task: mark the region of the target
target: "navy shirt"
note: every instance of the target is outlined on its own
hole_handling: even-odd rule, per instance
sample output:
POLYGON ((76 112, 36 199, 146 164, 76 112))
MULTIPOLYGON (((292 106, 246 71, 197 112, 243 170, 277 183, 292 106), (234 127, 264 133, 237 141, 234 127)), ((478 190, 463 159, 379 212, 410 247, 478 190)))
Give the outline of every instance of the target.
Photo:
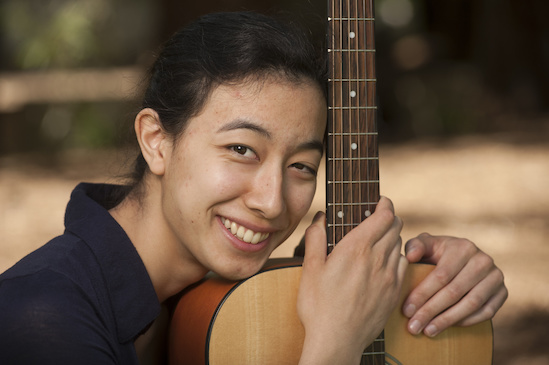
POLYGON ((0 364, 138 364, 133 341, 144 331, 160 313, 160 305, 146 269, 134 246, 126 234, 105 208, 110 206, 110 196, 117 187, 110 185, 79 184, 73 192, 65 216, 65 233, 27 256, 0 276, 0 364))

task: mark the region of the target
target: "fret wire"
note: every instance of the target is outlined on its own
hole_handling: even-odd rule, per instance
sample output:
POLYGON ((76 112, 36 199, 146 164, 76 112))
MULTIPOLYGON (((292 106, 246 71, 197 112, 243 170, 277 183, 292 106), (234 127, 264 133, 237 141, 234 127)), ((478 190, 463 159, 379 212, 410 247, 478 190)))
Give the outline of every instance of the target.
POLYGON ((327 224, 327 227, 355 227, 359 225, 359 223, 333 223, 331 224, 327 224))
POLYGON ((378 80, 375 78, 356 78, 350 79, 352 78, 343 79, 328 79, 328 81, 339 82, 359 82, 363 81, 368 82, 375 82, 378 80))
POLYGON ((363 351, 362 356, 370 356, 381 355, 385 355, 385 352, 383 351, 379 351, 381 352, 364 352, 363 351))
POLYGON ((328 107, 329 110, 377 110, 377 106, 358 106, 356 107, 328 107))
POLYGON ((358 203, 329 203, 326 205, 331 206, 355 206, 376 205, 379 203, 377 202, 362 202, 358 203))
POLYGON ((329 181, 326 183, 331 184, 340 184, 338 183, 345 184, 366 184, 379 183, 379 180, 367 180, 353 181, 349 181, 337 180, 335 181, 329 181))
POLYGON ((368 18, 357 18, 353 17, 349 18, 336 18, 328 17, 328 21, 375 21, 375 18, 372 17, 368 18))
POLYGON ((376 132, 359 132, 357 133, 352 132, 348 133, 328 133, 328 136, 376 136, 379 134, 376 132))
POLYGON ((377 157, 355 157, 357 158, 351 157, 347 157, 349 158, 328 158, 329 161, 345 161, 349 162, 358 161, 372 161, 380 159, 377 157))
POLYGON ((346 162, 361 161, 374 161, 380 159, 377 157, 346 157, 344 158, 328 158, 329 161, 342 161, 346 162))
POLYGON ((363 53, 376 52, 376 50, 374 49, 333 49, 329 48, 328 50, 327 48, 327 52, 349 52, 354 53, 352 52, 363 53))

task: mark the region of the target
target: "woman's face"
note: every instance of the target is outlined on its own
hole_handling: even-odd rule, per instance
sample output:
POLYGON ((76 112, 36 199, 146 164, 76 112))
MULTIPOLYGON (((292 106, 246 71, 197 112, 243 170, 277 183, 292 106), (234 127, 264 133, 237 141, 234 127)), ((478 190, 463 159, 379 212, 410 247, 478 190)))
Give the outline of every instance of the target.
POLYGON ((291 234, 310 207, 316 187, 316 175, 322 156, 322 144, 326 121, 326 105, 320 89, 312 83, 299 84, 269 80, 262 82, 249 82, 231 86, 223 85, 215 89, 200 114, 190 120, 184 132, 170 150, 162 183, 162 209, 167 225, 185 257, 226 278, 239 279, 253 275, 263 266, 273 250, 291 234))

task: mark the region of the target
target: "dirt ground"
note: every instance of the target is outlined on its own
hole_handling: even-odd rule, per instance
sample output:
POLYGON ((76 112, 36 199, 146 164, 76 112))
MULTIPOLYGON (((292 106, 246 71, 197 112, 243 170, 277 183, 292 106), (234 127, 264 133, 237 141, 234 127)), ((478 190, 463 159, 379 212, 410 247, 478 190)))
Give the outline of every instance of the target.
MULTIPOLYGON (((518 142, 508 136, 470 137, 441 142, 426 141, 381 147, 381 193, 391 198, 405 223, 403 234, 404 241, 424 231, 436 234, 447 234, 469 238, 494 257, 497 264, 504 271, 510 296, 506 304, 494 319, 495 345, 494 365, 549 364, 549 241, 549 139, 536 137, 537 142, 527 141, 518 142)), ((105 151, 71 151, 54 161, 35 156, 0 156, 0 271, 5 270, 20 258, 62 231, 64 209, 71 190, 78 181, 115 182, 121 171, 116 166, 127 158, 119 152, 105 151)), ((305 226, 300 226, 293 238, 274 253, 278 256, 291 255, 297 239, 303 232, 305 226)), ((323 208, 323 189, 321 186, 312 210, 314 212, 323 208)), ((304 220, 310 223, 313 212, 304 220)))

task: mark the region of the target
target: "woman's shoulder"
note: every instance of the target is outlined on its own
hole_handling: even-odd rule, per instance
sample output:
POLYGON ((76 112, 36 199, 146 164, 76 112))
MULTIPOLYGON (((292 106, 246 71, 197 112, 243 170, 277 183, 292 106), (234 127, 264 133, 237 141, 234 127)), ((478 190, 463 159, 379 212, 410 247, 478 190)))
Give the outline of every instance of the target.
POLYGON ((52 323, 51 319, 61 320, 58 316, 65 319, 69 314, 73 316, 84 315, 85 311, 100 312, 106 312, 101 308, 102 296, 106 295, 100 285, 102 281, 100 271, 93 262, 94 258, 84 244, 76 237, 69 234, 65 234, 54 239, 35 251, 26 256, 0 276, 0 317, 16 326, 19 319, 26 324, 39 326, 45 320, 52 323))
MULTIPOLYGON (((109 337, 109 331, 100 317, 96 315, 97 308, 88 294, 83 291, 80 285, 64 274, 48 268, 44 268, 24 275, 17 275, 7 278, 0 283, 0 321, 2 330, 0 330, 0 357, 11 363, 34 363, 34 359, 44 359, 46 364, 50 358, 52 363, 62 361, 80 361, 85 354, 92 355, 98 349, 109 350, 109 344, 105 339, 109 337)), ((101 351, 95 355, 100 355, 101 351)))

